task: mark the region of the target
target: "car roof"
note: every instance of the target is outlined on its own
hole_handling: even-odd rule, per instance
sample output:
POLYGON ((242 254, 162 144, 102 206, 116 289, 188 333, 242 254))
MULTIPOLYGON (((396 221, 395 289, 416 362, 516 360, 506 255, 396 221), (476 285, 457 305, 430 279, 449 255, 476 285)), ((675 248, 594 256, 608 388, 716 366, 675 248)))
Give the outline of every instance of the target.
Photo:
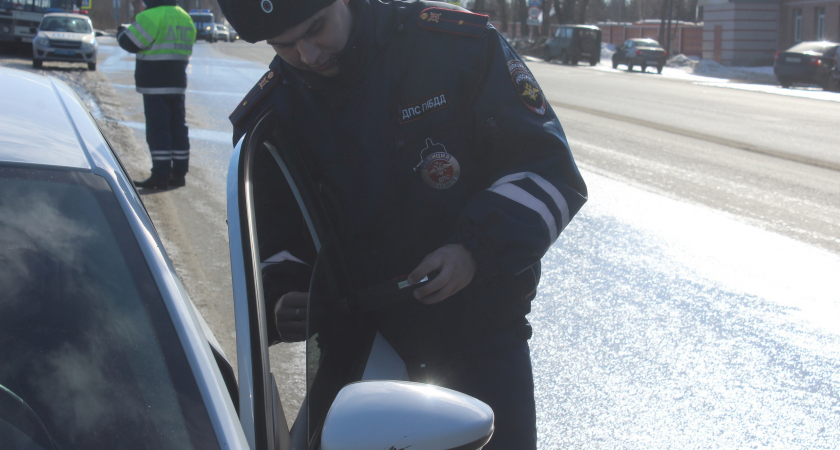
MULTIPOLYGON (((64 82, 20 70, 0 67, 0 162, 70 169, 91 170, 96 155, 92 153, 103 151, 93 142, 87 142, 82 136, 89 136, 92 127, 97 127, 90 114, 79 105, 76 94, 64 82)), ((99 158, 101 166, 106 158, 99 158)))
POLYGON ((49 13, 44 16, 45 17, 65 17, 83 19, 90 21, 90 17, 86 15, 81 14, 69 13, 49 13))

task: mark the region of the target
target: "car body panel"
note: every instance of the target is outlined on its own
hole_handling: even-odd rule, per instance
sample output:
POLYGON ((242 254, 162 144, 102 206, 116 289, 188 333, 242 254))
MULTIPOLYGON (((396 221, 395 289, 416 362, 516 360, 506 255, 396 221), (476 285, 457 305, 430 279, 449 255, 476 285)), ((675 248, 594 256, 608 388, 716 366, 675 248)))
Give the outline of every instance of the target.
POLYGON ((0 76, 4 80, 0 85, 0 96, 7 107, 0 122, 0 161, 25 164, 82 169, 90 169, 91 165, 77 137, 75 125, 67 114, 56 83, 49 79, 23 71, 0 68, 0 76))
MULTIPOLYGON (((207 332, 203 329, 187 294, 130 180, 102 134, 96 122, 70 87, 60 81, 33 75, 24 75, 12 69, 0 69, 0 89, 24 79, 28 84, 21 94, 42 102, 37 114, 26 117, 32 122, 43 121, 43 113, 52 108, 66 115, 58 123, 62 128, 46 133, 53 136, 52 141, 38 136, 33 137, 42 146, 58 140, 55 135, 60 134, 76 139, 74 144, 64 139, 57 151, 47 154, 52 160, 37 154, 33 145, 29 160, 22 160, 18 151, 9 151, 10 146, 0 139, 0 161, 23 166, 60 168, 64 160, 73 163, 65 165, 66 170, 86 170, 105 179, 116 197, 135 237, 169 314, 195 379, 221 449, 244 449, 248 448, 233 405, 208 342, 207 332)), ((5 123, 20 112, 3 108, 0 112, 0 123, 5 123)))

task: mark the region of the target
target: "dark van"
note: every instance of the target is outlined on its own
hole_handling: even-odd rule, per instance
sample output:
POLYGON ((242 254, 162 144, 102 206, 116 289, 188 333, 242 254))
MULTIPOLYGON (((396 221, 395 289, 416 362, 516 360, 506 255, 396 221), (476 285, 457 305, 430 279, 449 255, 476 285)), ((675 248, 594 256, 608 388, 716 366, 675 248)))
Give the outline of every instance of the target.
POLYGON ((556 29, 553 36, 546 42, 544 50, 544 59, 548 61, 552 59, 560 59, 563 63, 576 65, 580 61, 588 61, 593 66, 597 64, 600 59, 601 49, 601 31, 598 27, 590 25, 562 25, 556 29))

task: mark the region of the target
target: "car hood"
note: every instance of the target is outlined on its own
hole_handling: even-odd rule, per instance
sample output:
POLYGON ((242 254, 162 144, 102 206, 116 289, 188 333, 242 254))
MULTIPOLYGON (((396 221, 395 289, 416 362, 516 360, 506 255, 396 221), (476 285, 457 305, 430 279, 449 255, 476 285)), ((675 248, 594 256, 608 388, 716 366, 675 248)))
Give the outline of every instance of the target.
POLYGON ((59 31, 39 31, 39 36, 43 36, 49 39, 54 40, 79 41, 89 43, 93 43, 95 38, 93 34, 89 33, 57 32, 59 31))

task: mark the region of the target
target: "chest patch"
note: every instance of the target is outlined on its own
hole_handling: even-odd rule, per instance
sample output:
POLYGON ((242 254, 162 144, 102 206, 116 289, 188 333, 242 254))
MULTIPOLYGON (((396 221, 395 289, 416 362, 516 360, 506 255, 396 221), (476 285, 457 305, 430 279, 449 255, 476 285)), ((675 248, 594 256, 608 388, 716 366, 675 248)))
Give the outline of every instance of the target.
POLYGON ((433 151, 423 159, 420 165, 421 174, 425 183, 431 187, 437 189, 447 189, 454 185, 458 180, 460 176, 460 165, 456 158, 447 152, 445 146, 435 143, 430 139, 426 139, 426 148, 421 152, 421 156, 426 151, 433 151))
POLYGON ((536 80, 523 62, 516 60, 508 61, 508 67, 511 79, 520 98, 527 107, 534 112, 540 115, 544 115, 546 111, 546 103, 544 95, 536 80))
POLYGON ((403 124, 421 119, 433 113, 441 110, 449 106, 447 99, 447 92, 444 90, 428 97, 418 102, 405 106, 398 107, 399 123, 403 124))

